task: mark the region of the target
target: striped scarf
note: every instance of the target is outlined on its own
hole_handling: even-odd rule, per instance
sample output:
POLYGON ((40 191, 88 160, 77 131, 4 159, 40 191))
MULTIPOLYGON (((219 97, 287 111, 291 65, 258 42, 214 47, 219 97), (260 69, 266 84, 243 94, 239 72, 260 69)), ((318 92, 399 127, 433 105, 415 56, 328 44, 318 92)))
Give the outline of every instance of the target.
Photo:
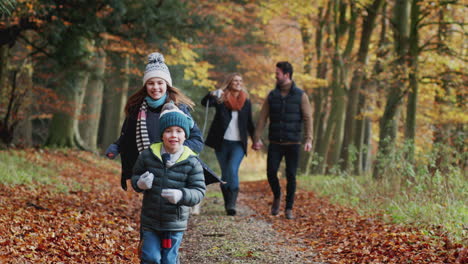
POLYGON ((150 143, 147 126, 146 119, 146 114, 148 106, 148 105, 145 99, 143 101, 140 107, 137 120, 136 131, 136 139, 137 147, 140 154, 144 149, 145 149, 149 147, 150 143))

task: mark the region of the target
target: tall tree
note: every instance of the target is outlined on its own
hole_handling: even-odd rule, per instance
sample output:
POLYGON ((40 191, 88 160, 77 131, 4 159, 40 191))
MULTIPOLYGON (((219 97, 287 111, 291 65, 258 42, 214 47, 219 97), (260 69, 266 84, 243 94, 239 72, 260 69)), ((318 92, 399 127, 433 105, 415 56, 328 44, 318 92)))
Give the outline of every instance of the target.
POLYGON ((81 112, 83 118, 80 123, 80 133, 83 138, 85 144, 90 150, 97 151, 98 135, 99 124, 103 99, 105 70, 106 68, 106 53, 103 48, 98 48, 93 59, 91 66, 91 71, 85 93, 83 108, 81 112))
POLYGON ((357 130, 357 119, 363 117, 358 117, 359 95, 365 93, 363 86, 363 81, 366 77, 366 71, 368 63, 369 49, 371 42, 371 37, 376 24, 376 20, 384 0, 375 0, 365 7, 366 14, 363 18, 361 36, 358 53, 357 54, 357 64, 355 68, 353 76, 348 93, 348 101, 346 113, 345 130, 346 133, 343 140, 343 145, 341 151, 341 156, 342 161, 341 166, 342 170, 347 170, 350 165, 350 150, 353 145, 357 150, 358 148, 357 144, 361 144, 361 140, 358 142, 355 141, 357 134, 362 132, 357 130))
POLYGON ((363 80, 361 91, 367 91, 359 94, 359 105, 357 115, 363 119, 357 119, 357 124, 356 133, 354 141, 355 143, 357 156, 354 165, 356 175, 360 175, 361 173, 370 169, 372 146, 372 125, 371 116, 376 108, 376 100, 372 100, 372 95, 382 94, 386 85, 381 76, 385 69, 384 66, 386 60, 387 62, 390 53, 389 48, 391 44, 387 35, 388 22, 389 18, 386 14, 388 4, 384 2, 382 9, 382 13, 380 25, 379 40, 376 49, 376 58, 369 77, 363 80))
MULTIPOLYGON (((314 147, 306 165, 305 175, 308 175, 311 168, 313 173, 318 173, 318 167, 313 162, 313 158, 318 157, 318 151, 323 143, 323 136, 325 132, 326 114, 327 116, 329 90, 326 84, 320 86, 313 90, 312 97, 314 110, 313 113, 313 126, 314 130, 313 135, 313 145, 314 147)), ((331 16, 331 6, 332 2, 328 1, 324 7, 320 7, 318 12, 317 23, 315 34, 316 67, 316 78, 326 80, 329 66, 329 62, 326 58, 326 51, 332 47, 330 22, 331 16)))
POLYGON ((405 138, 410 147, 408 151, 408 159, 412 164, 414 161, 414 152, 416 128, 416 119, 418 96, 419 89, 418 85, 419 79, 419 72, 418 63, 420 51, 419 42, 419 25, 421 20, 420 15, 420 7, 421 1, 417 0, 412 0, 410 19, 410 31, 409 40, 408 57, 410 70, 409 71, 409 84, 408 97, 406 111, 405 138))
POLYGON ((333 8, 334 46, 332 79, 331 84, 332 91, 331 100, 331 110, 326 129, 322 145, 317 154, 325 160, 319 164, 319 172, 324 173, 328 166, 333 166, 337 164, 343 137, 344 118, 346 107, 346 90, 348 86, 347 81, 347 75, 349 71, 349 60, 354 43, 357 14, 354 3, 348 4, 340 0, 333 0, 333 8), (348 38, 344 49, 341 48, 341 42, 345 33, 348 33, 348 38), (333 145, 332 152, 329 153, 332 140, 333 138, 333 145), (349 22, 347 18, 348 7, 350 14, 349 22))
POLYGON ((56 83, 53 88, 64 107, 55 112, 52 118, 49 131, 49 135, 45 145, 56 147, 72 147, 76 146, 75 138, 77 138, 81 146, 81 137, 78 133, 78 121, 77 119, 80 114, 86 86, 88 81, 90 65, 90 55, 88 47, 90 43, 89 39, 72 30, 68 30, 58 43, 58 47, 55 51, 54 56, 58 57, 57 72, 61 69, 63 69, 58 79, 59 83, 56 83))
POLYGON ((409 39, 410 14, 411 0, 397 0, 394 6, 392 23, 394 27, 393 30, 394 33, 395 53, 396 58, 393 67, 393 82, 389 88, 387 99, 383 115, 380 120, 380 129, 378 151, 376 163, 373 174, 374 178, 379 178, 383 177, 384 167, 383 157, 390 155, 392 152, 395 144, 398 122, 397 118, 403 98, 407 91, 406 81, 407 77, 406 57, 408 49, 409 39))
POLYGON ((114 68, 110 67, 106 74, 108 75, 107 80, 104 85, 104 91, 103 104, 101 116, 101 124, 99 145, 105 148, 115 141, 119 136, 121 126, 124 120, 124 109, 128 96, 128 92, 130 84, 130 55, 127 53, 114 53, 113 56, 108 56, 109 58, 108 63, 118 67, 114 68))

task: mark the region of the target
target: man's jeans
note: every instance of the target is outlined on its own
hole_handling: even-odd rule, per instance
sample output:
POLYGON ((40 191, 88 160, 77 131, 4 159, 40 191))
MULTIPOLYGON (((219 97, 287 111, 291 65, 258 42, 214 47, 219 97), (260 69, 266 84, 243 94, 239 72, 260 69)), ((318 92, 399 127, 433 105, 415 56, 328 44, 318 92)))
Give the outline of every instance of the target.
POLYGON ((268 147, 267 166, 267 175, 270 186, 274 196, 274 198, 279 198, 281 195, 281 189, 277 174, 283 156, 285 157, 286 165, 287 190, 286 201, 286 209, 292 209, 293 207, 296 188, 296 174, 298 166, 299 160, 299 156, 300 144, 291 144, 285 145, 270 143, 268 147))
POLYGON ((141 232, 141 264, 174 264, 178 263, 178 251, 181 244, 184 232, 170 232, 170 237, 172 240, 172 248, 162 248, 162 239, 165 238, 165 232, 156 232, 143 228, 141 232))
POLYGON ((239 182, 238 171, 245 154, 242 145, 241 141, 237 141, 223 140, 221 150, 216 152, 216 156, 220 165, 222 173, 222 180, 228 182, 222 187, 232 191, 238 191, 239 187, 239 182))

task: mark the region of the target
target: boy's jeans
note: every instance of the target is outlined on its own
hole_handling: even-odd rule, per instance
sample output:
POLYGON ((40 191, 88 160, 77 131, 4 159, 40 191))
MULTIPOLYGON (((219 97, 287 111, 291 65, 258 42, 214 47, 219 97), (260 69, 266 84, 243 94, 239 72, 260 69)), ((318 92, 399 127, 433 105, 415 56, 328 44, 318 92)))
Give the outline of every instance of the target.
POLYGON ((141 232, 141 244, 141 264, 174 264, 178 263, 178 251, 181 244, 184 232, 170 232, 170 237, 172 240, 172 248, 162 248, 162 240, 164 237, 164 232, 156 232, 143 228, 141 232))

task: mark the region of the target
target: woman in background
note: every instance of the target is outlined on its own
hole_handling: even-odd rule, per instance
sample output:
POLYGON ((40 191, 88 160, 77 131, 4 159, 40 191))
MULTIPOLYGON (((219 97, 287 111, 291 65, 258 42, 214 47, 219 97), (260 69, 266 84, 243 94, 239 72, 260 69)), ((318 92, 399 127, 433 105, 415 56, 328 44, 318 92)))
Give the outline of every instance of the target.
POLYGON ((212 122, 205 144, 214 149, 218 161, 222 172, 222 180, 226 183, 221 183, 221 188, 223 195, 226 213, 232 216, 236 215, 236 203, 239 190, 239 182, 238 171, 243 158, 247 153, 247 141, 249 135, 253 140, 254 130, 255 130, 252 118, 251 102, 248 98, 248 94, 243 85, 242 76, 238 73, 229 74, 220 88, 214 91, 209 93, 202 99, 201 104, 205 106, 215 107, 216 111, 215 116, 212 122))

